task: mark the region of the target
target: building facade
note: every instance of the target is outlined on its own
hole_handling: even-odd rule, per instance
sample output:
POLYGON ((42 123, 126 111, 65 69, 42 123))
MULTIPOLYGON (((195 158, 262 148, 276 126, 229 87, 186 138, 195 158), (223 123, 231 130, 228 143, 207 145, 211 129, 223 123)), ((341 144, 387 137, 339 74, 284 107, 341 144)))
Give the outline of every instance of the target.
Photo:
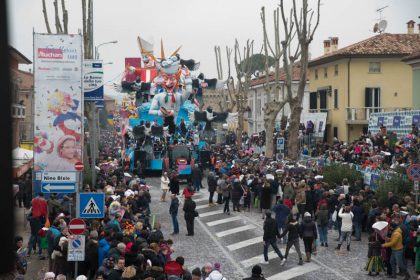
POLYGON ((309 62, 309 77, 310 81, 309 92, 309 109, 315 111, 323 111, 328 113, 326 133, 326 140, 331 141, 334 137, 344 141, 352 141, 358 138, 362 133, 367 131, 370 113, 404 110, 411 110, 417 97, 413 95, 413 84, 411 67, 401 60, 412 53, 420 46, 420 35, 415 33, 409 28, 407 34, 395 34, 383 33, 340 49, 338 47, 338 38, 334 37, 329 40, 324 41, 324 55, 309 62))
MULTIPOLYGON (((264 85, 266 84, 266 76, 262 75, 252 81, 248 94, 248 105, 250 109, 246 116, 248 121, 248 130, 249 134, 258 133, 265 130, 264 123, 264 108, 267 101, 267 95, 264 89, 264 85)), ((292 70, 292 90, 295 95, 297 91, 300 75, 300 65, 295 65, 292 70)), ((286 77, 285 73, 281 68, 280 75, 280 88, 279 95, 275 100, 284 100, 287 94, 285 84, 286 77)), ((280 127, 280 122, 283 116, 288 117, 290 114, 290 108, 289 104, 286 104, 277 116, 276 127, 280 127)), ((308 88, 308 81, 305 88, 303 104, 303 112, 307 112, 309 108, 309 93, 306 89, 308 88)), ((269 84, 274 83, 274 74, 269 74, 269 84)))
POLYGON ((10 58, 11 87, 12 91, 12 109, 13 131, 13 149, 20 146, 27 149, 32 150, 33 140, 33 134, 34 130, 33 125, 33 94, 34 96, 33 86, 34 82, 32 73, 20 70, 18 65, 25 64, 32 64, 32 62, 17 50, 9 46, 10 58))

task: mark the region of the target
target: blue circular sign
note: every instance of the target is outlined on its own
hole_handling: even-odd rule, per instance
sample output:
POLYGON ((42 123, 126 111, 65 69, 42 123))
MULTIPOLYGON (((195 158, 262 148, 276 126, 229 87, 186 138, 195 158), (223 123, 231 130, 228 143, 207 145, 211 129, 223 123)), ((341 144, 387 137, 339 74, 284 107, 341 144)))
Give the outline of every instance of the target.
POLYGON ((81 245, 81 241, 78 239, 77 239, 73 241, 72 244, 73 248, 79 248, 81 245))

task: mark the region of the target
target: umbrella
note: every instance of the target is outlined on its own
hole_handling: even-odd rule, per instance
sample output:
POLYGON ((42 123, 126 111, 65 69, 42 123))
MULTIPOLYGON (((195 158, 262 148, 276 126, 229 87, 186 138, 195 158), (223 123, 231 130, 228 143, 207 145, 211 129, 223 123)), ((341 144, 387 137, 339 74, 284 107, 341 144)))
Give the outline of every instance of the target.
POLYGON ((372 228, 379 231, 383 231, 388 225, 388 222, 382 221, 381 221, 374 223, 372 226, 372 228))

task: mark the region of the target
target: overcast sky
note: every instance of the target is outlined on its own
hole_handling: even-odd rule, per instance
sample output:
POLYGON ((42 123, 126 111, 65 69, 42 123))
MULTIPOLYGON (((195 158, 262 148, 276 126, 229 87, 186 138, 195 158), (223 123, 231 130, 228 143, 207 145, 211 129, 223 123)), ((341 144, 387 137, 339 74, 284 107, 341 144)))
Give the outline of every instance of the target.
MULTIPOLYGON (((243 44, 248 38, 255 40, 256 46, 261 46, 262 41, 260 13, 261 6, 266 6, 268 23, 272 24, 272 13, 279 1, 271 0, 148 0, 94 0, 94 45, 118 39, 118 44, 102 46, 100 50, 101 58, 106 62, 113 62, 113 65, 105 65, 105 81, 111 80, 124 70, 124 57, 140 56, 135 37, 139 35, 155 44, 155 53, 160 51, 160 39, 163 37, 166 53, 170 53, 180 45, 183 46, 180 52, 181 56, 186 59, 193 58, 201 62, 201 71, 209 77, 217 75, 214 50, 214 45, 220 45, 223 50, 224 63, 226 59, 224 48, 228 46, 233 47, 235 37, 243 44)), ((379 17, 378 8, 389 5, 382 13, 382 18, 388 21, 387 33, 407 33, 406 22, 412 19, 419 24, 420 8, 420 0, 322 0, 320 24, 311 47, 312 59, 323 54, 322 41, 332 36, 339 36, 339 48, 373 36, 372 27, 379 17)), ((41 0, 8 0, 9 18, 9 43, 32 60, 33 54, 32 31, 41 33, 46 32, 43 16, 41 0)), ((69 33, 76 33, 82 28, 81 13, 81 0, 66 0, 69 17, 69 33)), ((50 25, 54 31, 53 0, 46 0, 49 9, 50 25)), ((311 6, 315 7, 315 0, 310 0, 311 6)), ((226 76, 226 62, 224 64, 224 70, 226 76)), ((416 25, 415 32, 419 32, 416 25)))

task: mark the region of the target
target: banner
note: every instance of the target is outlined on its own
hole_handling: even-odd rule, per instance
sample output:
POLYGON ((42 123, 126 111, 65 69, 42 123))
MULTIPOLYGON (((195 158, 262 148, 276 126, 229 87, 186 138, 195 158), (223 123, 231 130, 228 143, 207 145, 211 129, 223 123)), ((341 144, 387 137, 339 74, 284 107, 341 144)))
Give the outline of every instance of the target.
POLYGON ((387 132, 392 132, 396 133, 398 138, 403 138, 412 131, 413 126, 419 127, 420 121, 420 110, 407 110, 405 111, 383 112, 379 112, 370 114, 368 129, 371 134, 374 135, 378 133, 381 126, 385 126, 387 128, 387 132))
POLYGON ((82 65, 83 53, 82 38, 81 34, 73 35, 34 34, 34 116, 34 167, 35 171, 43 170, 48 171, 75 171, 75 164, 82 162, 83 108, 82 88, 83 84, 82 75, 82 65))
POLYGON ((327 113, 325 112, 318 113, 302 112, 301 115, 301 120, 300 122, 304 124, 307 131, 312 131, 315 137, 324 137, 324 134, 326 126, 327 113))
POLYGON ((103 74, 104 76, 103 69, 103 65, 102 60, 85 60, 84 63, 84 69, 83 67, 84 73, 84 101, 103 101, 104 97, 103 74))

